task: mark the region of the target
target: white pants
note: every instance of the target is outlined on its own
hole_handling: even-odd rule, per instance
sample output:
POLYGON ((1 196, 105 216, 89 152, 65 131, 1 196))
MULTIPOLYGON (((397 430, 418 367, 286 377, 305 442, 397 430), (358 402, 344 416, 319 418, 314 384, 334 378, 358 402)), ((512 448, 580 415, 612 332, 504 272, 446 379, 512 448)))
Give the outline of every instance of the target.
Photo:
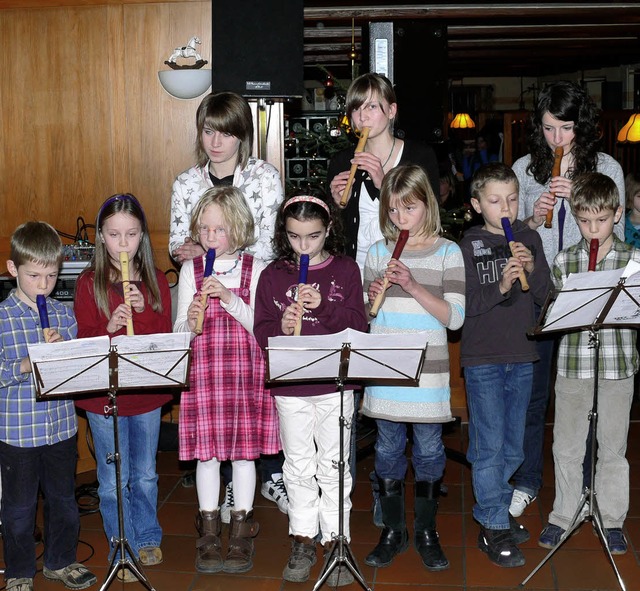
MULTIPOLYGON (((338 466, 340 451, 340 392, 325 395, 304 397, 275 396, 279 419, 281 441, 285 458, 283 476, 289 499, 289 534, 313 538, 321 531, 323 544, 332 540, 339 532, 339 477, 338 466)), ((349 518, 351 507, 350 493, 352 480, 348 462, 351 433, 346 427, 343 434, 344 480, 344 517, 343 532, 348 542, 349 538, 349 518)), ((352 391, 344 391, 343 417, 350 423, 354 408, 352 391)))

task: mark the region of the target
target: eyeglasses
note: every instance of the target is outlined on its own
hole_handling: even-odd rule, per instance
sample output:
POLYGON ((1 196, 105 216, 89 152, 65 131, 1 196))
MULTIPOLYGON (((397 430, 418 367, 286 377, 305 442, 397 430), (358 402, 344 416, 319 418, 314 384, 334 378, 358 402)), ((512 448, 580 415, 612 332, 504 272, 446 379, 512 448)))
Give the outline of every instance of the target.
POLYGON ((203 225, 199 225, 199 234, 204 236, 208 236, 211 231, 216 235, 221 236, 226 236, 226 229, 222 227, 213 228, 203 225))

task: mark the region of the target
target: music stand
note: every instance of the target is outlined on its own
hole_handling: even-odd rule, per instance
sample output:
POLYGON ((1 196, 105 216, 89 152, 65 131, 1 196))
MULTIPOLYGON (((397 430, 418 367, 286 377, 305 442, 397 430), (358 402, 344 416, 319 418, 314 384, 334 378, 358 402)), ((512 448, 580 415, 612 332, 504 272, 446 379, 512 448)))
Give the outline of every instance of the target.
POLYGON ((339 475, 339 530, 313 591, 317 591, 324 583, 335 568, 345 564, 365 591, 371 591, 364 579, 344 533, 344 431, 346 424, 344 413, 344 387, 346 381, 374 384, 388 384, 417 386, 427 344, 425 333, 402 335, 405 346, 397 347, 398 335, 373 335, 349 329, 336 334, 293 337, 272 337, 266 350, 267 368, 267 383, 335 381, 340 394, 339 437, 340 448, 338 465, 339 475))
POLYGON ((622 590, 627 590, 607 544, 595 488, 595 477, 597 449, 598 390, 600 341, 597 334, 600 328, 640 325, 640 264, 630 260, 626 267, 612 271, 590 272, 570 275, 553 303, 553 293, 548 297, 533 334, 556 332, 589 331, 589 345, 594 351, 594 387, 591 411, 588 418, 590 422, 590 460, 591 472, 589 485, 585 485, 576 510, 569 525, 557 544, 519 585, 524 586, 586 520, 591 520, 622 590))
POLYGON ((36 382, 36 397, 40 400, 68 397, 75 394, 108 390, 109 405, 105 407, 105 415, 111 412, 113 419, 114 441, 114 452, 107 454, 107 462, 115 463, 118 524, 118 537, 110 539, 115 548, 105 580, 99 591, 107 589, 116 576, 118 571, 127 567, 149 591, 156 591, 146 576, 125 535, 122 495, 121 461, 119 441, 117 395, 119 390, 152 388, 177 387, 183 388, 187 386, 190 362, 189 333, 172 333, 166 334, 131 336, 121 336, 110 340, 108 336, 57 343, 29 345, 29 353, 36 382), (89 352, 77 357, 79 344, 89 352), (89 390, 87 380, 95 384, 89 390))

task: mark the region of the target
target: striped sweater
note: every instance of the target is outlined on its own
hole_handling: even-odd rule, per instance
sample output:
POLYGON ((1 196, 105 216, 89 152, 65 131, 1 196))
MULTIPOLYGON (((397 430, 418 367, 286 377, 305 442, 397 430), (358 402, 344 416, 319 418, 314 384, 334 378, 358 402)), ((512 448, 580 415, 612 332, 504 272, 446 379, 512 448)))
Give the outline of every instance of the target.
MULTIPOLYGON (((437 423, 451 420, 447 329, 455 330, 461 327, 464 321, 465 299, 465 273, 461 251, 456 244, 440 236, 433 245, 423 250, 403 252, 400 259, 410 269, 415 279, 430 292, 449 303, 449 318, 445 326, 430 314, 415 300, 398 285, 393 285, 387 290, 385 299, 377 317, 371 322, 370 333, 375 334, 398 334, 398 346, 402 346, 402 334, 424 331, 428 334, 426 354, 418 387, 374 386, 366 388, 363 404, 363 413, 369 416, 398 422, 437 423)), ((364 274, 365 292, 375 278, 382 276, 391 256, 393 245, 382 240, 374 244, 368 252, 364 274)))

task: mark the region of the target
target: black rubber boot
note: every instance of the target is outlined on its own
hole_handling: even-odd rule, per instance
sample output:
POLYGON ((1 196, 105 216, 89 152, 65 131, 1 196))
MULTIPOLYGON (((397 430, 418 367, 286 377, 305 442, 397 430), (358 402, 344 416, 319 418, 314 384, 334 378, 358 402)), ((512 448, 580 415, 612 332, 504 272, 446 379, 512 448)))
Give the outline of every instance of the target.
POLYGON ((396 555, 406 550, 409 542, 405 518, 404 487, 404 481, 378 478, 379 490, 384 527, 377 545, 372 552, 365 557, 365 564, 374 567, 385 567, 390 565, 396 555))
POLYGON ((414 545, 421 558, 424 565, 429 571, 439 571, 448 569, 450 565, 440 545, 439 538, 436 528, 436 517, 438 506, 437 498, 440 494, 440 482, 416 481, 415 486, 415 500, 414 545))

